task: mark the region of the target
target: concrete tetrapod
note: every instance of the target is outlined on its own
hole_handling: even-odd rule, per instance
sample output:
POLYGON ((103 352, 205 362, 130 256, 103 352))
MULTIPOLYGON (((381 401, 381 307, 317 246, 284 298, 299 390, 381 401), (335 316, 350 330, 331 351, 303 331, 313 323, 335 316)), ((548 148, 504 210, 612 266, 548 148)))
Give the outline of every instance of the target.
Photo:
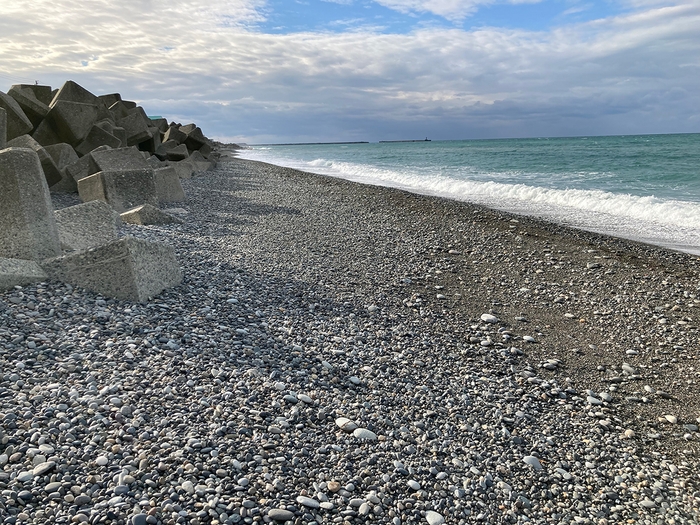
POLYGON ((34 138, 29 135, 23 135, 8 142, 6 147, 23 148, 32 149, 37 153, 48 185, 50 187, 60 182, 62 177, 60 172, 55 162, 49 153, 34 138))
POLYGON ((180 202, 185 200, 186 197, 178 175, 175 169, 171 167, 163 167, 154 170, 154 180, 156 188, 156 192, 160 203, 180 202))
POLYGON ((117 226, 118 215, 109 204, 97 200, 54 211, 56 220, 60 242, 63 250, 82 251, 102 245, 117 239, 117 226))
POLYGON ((120 217, 123 222, 131 224, 144 225, 177 224, 182 223, 182 220, 151 205, 145 204, 132 209, 120 214, 120 217))
POLYGON ((28 260, 0 258, 0 291, 12 289, 15 286, 21 286, 45 280, 47 279, 47 275, 38 264, 37 262, 28 260))
POLYGON ((7 121, 6 128, 6 140, 10 140, 17 137, 31 132, 34 127, 19 105, 12 97, 0 91, 0 107, 6 111, 6 117, 7 121))
POLYGON ((44 261, 41 266, 51 277, 73 285, 80 286, 108 297, 137 302, 144 302, 167 288, 181 284, 182 275, 172 247, 161 243, 150 242, 130 237, 126 237, 92 249, 44 261))
POLYGON ((100 200, 107 202, 120 213, 142 204, 158 205, 158 201, 154 178, 153 169, 149 168, 113 171, 102 171, 78 181, 78 191, 81 199, 85 202, 100 200))
POLYGON ((6 145, 7 137, 7 113, 4 108, 0 108, 0 150, 5 149, 6 145))
POLYGON ((61 254, 57 229, 48 187, 37 153, 31 149, 17 148, 10 148, 0 151, 0 227, 0 257, 33 260, 40 260, 61 254))

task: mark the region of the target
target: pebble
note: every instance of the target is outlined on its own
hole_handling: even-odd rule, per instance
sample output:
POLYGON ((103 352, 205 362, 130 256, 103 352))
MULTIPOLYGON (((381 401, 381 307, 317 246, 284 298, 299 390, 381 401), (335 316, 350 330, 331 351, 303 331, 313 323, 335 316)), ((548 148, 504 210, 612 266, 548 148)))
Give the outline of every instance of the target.
POLYGON ((501 319, 491 314, 486 313, 482 314, 480 318, 483 322, 493 324, 499 323, 501 319))
POLYGON ((531 466, 536 471, 542 470, 542 466, 538 458, 534 456, 529 455, 524 457, 523 456, 523 461, 527 464, 531 466))
POLYGON ((636 369, 632 366, 627 363, 623 363, 622 366, 622 370, 627 374, 631 375, 635 375, 636 373, 636 369))
POLYGON ((440 513, 430 510, 426 512, 425 517, 428 524, 431 525, 440 525, 445 523, 445 519, 440 513))
POLYGON ((22 482, 22 483, 30 481, 34 478, 34 474, 32 472, 24 471, 18 474, 16 479, 18 480, 16 481, 22 482))
POLYGON ((54 461, 45 461, 40 463, 34 467, 33 472, 33 476, 42 476, 55 468, 56 464, 54 461))
POLYGON ((414 480, 409 480, 407 483, 410 488, 415 491, 416 491, 420 490, 421 486, 420 483, 414 480))
POLYGON ((295 518, 295 514, 288 510, 284 509, 280 509, 274 508, 276 509, 271 509, 268 513, 268 517, 273 520, 282 522, 292 520, 295 518))
POLYGON ((357 429, 358 425, 351 420, 345 417, 339 417, 335 419, 335 424, 342 430, 346 432, 350 433, 357 429))
POLYGON ((131 516, 131 519, 132 525, 145 525, 149 522, 147 521, 148 515, 143 513, 139 513, 131 516))
POLYGON ((320 503, 316 500, 312 498, 304 496, 298 496, 296 499, 297 503, 309 508, 316 509, 320 507, 320 503))
POLYGON ((594 397, 594 396, 589 395, 586 399, 589 404, 598 406, 603 404, 603 401, 594 397))
POLYGON ((368 441, 373 441, 377 440, 377 435, 373 432, 367 429, 363 428, 356 428, 353 432, 354 437, 361 440, 368 441))

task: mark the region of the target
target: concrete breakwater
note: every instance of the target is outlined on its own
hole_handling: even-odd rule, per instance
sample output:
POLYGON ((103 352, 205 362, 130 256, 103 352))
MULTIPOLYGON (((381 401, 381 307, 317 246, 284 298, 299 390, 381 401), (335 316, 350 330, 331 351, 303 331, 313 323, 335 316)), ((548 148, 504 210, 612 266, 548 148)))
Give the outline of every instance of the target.
POLYGON ((180 180, 215 167, 218 153, 196 124, 181 125, 162 118, 150 119, 143 108, 115 93, 97 96, 76 83, 68 80, 60 89, 37 85, 13 85, 7 93, 0 92, 0 247, 0 289, 6 289, 51 277, 88 288, 109 297, 142 301, 181 281, 182 276, 173 251, 168 247, 117 236, 117 224, 122 221, 138 224, 178 222, 176 218, 162 212, 157 206, 185 200, 180 180), (54 212, 50 194, 77 193, 84 204, 54 212))

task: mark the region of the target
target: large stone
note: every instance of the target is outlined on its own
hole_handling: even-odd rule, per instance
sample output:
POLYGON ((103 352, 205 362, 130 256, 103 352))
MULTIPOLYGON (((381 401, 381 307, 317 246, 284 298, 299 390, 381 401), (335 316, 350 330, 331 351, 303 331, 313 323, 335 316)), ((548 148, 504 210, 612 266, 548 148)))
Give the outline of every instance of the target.
POLYGON ((7 137, 7 113, 4 108, 0 108, 0 150, 5 149, 6 145, 7 137))
POLYGON ((46 280, 48 276, 36 262, 27 260, 17 259, 0 258, 0 291, 12 289, 15 286, 23 286, 29 284, 46 280))
POLYGON ((201 155, 206 159, 209 159, 210 156, 213 151, 213 149, 209 143, 202 145, 198 150, 201 155))
POLYGON ((52 89, 50 86, 35 84, 18 84, 11 87, 16 87, 23 90, 27 90, 31 91, 36 99, 44 105, 49 106, 54 96, 52 89))
POLYGON ((37 99, 34 90, 20 85, 13 85, 8 92, 8 95, 15 99, 26 115, 32 123, 33 127, 38 126, 48 113, 49 109, 48 105, 37 99))
POLYGON ((62 176, 55 162, 49 153, 34 139, 29 135, 23 135, 8 142, 6 147, 23 148, 31 149, 36 152, 39 158, 47 183, 49 187, 61 181, 62 176))
POLYGON ((84 156, 77 161, 67 166, 64 170, 64 177, 66 173, 72 178, 76 185, 74 191, 77 191, 77 182, 82 179, 87 177, 99 171, 97 168, 93 159, 93 155, 99 151, 109 150, 109 146, 102 146, 92 151, 89 155, 84 156))
POLYGON ((120 214, 120 217, 123 222, 131 224, 144 225, 178 224, 183 222, 182 220, 155 207, 147 204, 132 209, 120 214))
POLYGON ((62 101, 74 102, 92 105, 97 105, 98 99, 95 95, 75 82, 70 80, 65 82, 61 88, 57 92, 50 105, 51 107, 55 106, 57 102, 62 101))
POLYGON ((167 288, 181 284, 182 275, 172 247, 161 243, 153 243, 131 237, 126 237, 86 251, 55 258, 45 262, 42 266, 51 277, 87 289, 105 296, 123 300, 144 302, 167 288))
POLYGON ((123 147, 125 148, 105 149, 93 152, 91 156, 94 162, 92 174, 101 171, 112 171, 133 169, 148 168, 148 164, 136 147, 123 147))
POLYGON ((85 202, 100 200, 107 202, 120 213, 142 204, 149 204, 157 206, 158 202, 154 179, 153 169, 149 168, 114 171, 102 171, 78 181, 78 191, 81 199, 85 202))
POLYGON ((153 125, 151 120, 148 116, 146 112, 143 107, 139 106, 137 106, 133 108, 128 110, 128 114, 138 113, 146 123, 147 127, 151 127, 153 125))
POLYGON ((86 155, 99 146, 106 145, 112 148, 118 148, 122 146, 121 140, 97 125, 93 125, 91 129, 85 138, 75 149, 76 153, 82 156, 86 155))
POLYGON ((114 103, 109 107, 109 111, 113 119, 117 121, 128 116, 129 115, 129 111, 123 101, 119 100, 114 103))
POLYGON ((150 167, 155 168, 153 169, 158 168, 166 166, 165 165, 157 156, 153 155, 152 155, 147 159, 146 160, 150 167))
POLYGON ((11 140, 17 137, 31 132, 34 127, 32 123, 21 108, 15 99, 7 94, 0 91, 0 107, 6 111, 6 140, 11 140))
POLYGON ((55 256, 60 254, 60 245, 48 187, 37 153, 31 149, 17 148, 8 148, 0 152, 0 228, 0 257, 31 260, 38 260, 55 256))
POLYGON ((184 160, 188 158, 189 154, 188 150, 185 144, 181 144, 176 147, 169 149, 165 154, 167 160, 173 161, 177 161, 184 160))
POLYGON ((154 170, 154 179, 159 202, 164 203, 184 201, 186 197, 178 175, 175 169, 171 167, 163 167, 154 170))
POLYGON ((106 202, 96 200, 54 211, 61 246, 63 250, 74 251, 82 251, 105 244, 117 239, 117 230, 115 217, 116 213, 106 202))
POLYGON ((32 137, 40 144, 45 147, 51 145, 62 143, 62 139, 58 135, 51 123, 48 119, 44 119, 37 127, 32 134, 32 137))
POLYGON ((97 97, 108 109, 114 104, 119 101, 121 101, 121 95, 118 93, 109 94, 101 95, 97 97))
POLYGON ((153 154, 161 144, 161 134, 157 127, 149 127, 149 132, 152 137, 138 144, 138 148, 142 151, 145 151, 153 154))
POLYGON ((178 147, 179 143, 174 140, 170 140, 161 143, 156 149, 154 153, 160 160, 166 160, 168 151, 178 147))
POLYGON ((157 128, 158 128, 161 133, 165 133, 168 129, 169 128, 168 121, 164 118, 150 118, 151 122, 151 125, 157 128))
POLYGON ((54 193, 77 193, 77 183, 70 173, 68 172, 67 167, 76 163, 79 159, 73 148, 69 144, 63 143, 51 145, 45 147, 46 152, 52 157, 61 174, 61 181, 50 187, 50 191, 54 193))
POLYGON ((139 112, 134 112, 116 121, 117 125, 125 129, 127 137, 127 145, 130 146, 136 145, 149 139, 152 137, 151 133, 148 128, 148 119, 144 119, 143 115, 139 112))
MULTIPOLYGON (((97 105, 65 100, 60 100, 53 99, 52 106, 45 120, 50 124, 57 137, 63 142, 76 146, 84 140, 96 122, 99 114, 97 105)), ((57 97, 61 96, 59 91, 57 97)))
POLYGON ((120 140, 122 146, 126 146, 127 142, 127 138, 126 131, 121 127, 116 126, 114 122, 108 119, 106 119, 97 123, 96 125, 120 140))
POLYGON ((186 133, 187 137, 185 143, 189 151, 193 151, 198 150, 207 143, 207 139, 204 136, 200 128, 195 126, 193 129, 186 133))
POLYGON ((195 165, 197 171, 207 171, 215 167, 215 162, 207 159, 198 151, 193 151, 188 159, 195 165))
POLYGON ((166 130, 165 134, 163 138, 163 142, 166 142, 172 140, 180 144, 184 143, 188 136, 183 132, 176 126, 172 126, 166 130))
POLYGON ((196 170, 195 165, 187 160, 177 162, 169 161, 165 161, 165 165, 174 169, 180 179, 191 179, 196 170))
POLYGON ((44 149, 53 159, 60 172, 68 166, 79 160, 80 159, 71 145, 64 143, 60 143, 54 145, 46 146, 44 149))

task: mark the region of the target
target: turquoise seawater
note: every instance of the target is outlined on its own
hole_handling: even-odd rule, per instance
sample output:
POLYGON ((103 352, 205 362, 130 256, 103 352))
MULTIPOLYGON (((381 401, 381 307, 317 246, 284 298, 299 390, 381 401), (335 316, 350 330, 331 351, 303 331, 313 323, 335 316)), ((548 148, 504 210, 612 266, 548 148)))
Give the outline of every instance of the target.
POLYGON ((435 195, 482 204, 520 214, 537 216, 567 225, 700 254, 700 134, 446 141, 329 145, 255 146, 241 151, 241 157, 371 184, 396 187, 419 193, 435 195))

